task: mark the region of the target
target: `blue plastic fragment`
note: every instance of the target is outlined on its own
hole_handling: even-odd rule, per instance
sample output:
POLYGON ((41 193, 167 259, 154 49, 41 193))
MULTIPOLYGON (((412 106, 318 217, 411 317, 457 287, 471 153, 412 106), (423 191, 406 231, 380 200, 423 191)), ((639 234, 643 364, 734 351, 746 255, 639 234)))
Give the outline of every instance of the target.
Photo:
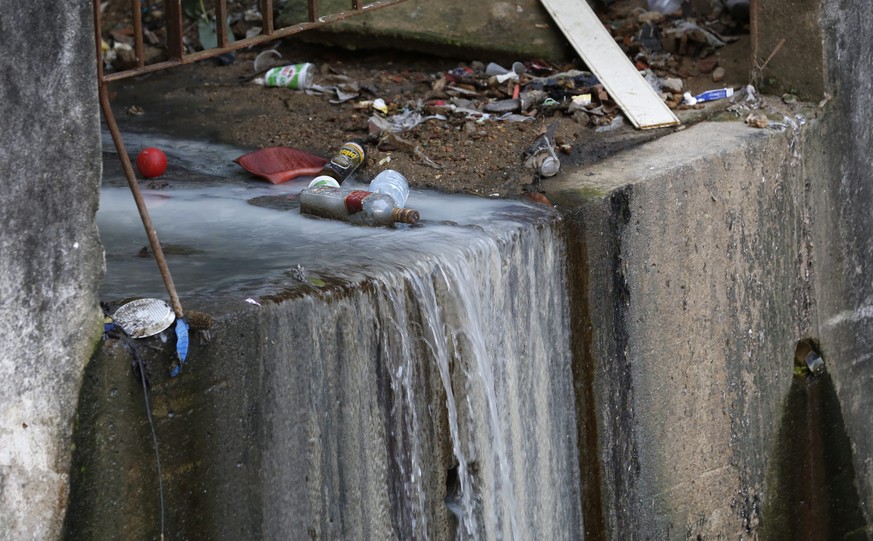
POLYGON ((187 358, 189 341, 189 327, 184 318, 177 318, 175 330, 177 339, 176 346, 176 352, 180 362, 171 369, 171 377, 174 377, 178 375, 187 358))

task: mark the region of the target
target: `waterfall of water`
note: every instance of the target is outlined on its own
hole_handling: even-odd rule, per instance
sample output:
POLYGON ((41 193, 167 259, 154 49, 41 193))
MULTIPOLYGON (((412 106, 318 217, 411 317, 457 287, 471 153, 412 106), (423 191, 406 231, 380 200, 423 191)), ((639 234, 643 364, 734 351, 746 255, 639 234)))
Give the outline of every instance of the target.
POLYGON ((500 238, 481 238, 453 257, 430 258, 410 267, 402 274, 380 279, 381 352, 390 368, 394 402, 391 415, 401 415, 408 439, 406 452, 394 457, 404 480, 404 496, 414 538, 428 539, 426 500, 435 495, 425 493, 421 475, 423 448, 417 436, 421 428, 415 373, 425 364, 437 367, 445 398, 438 405, 446 409, 453 458, 456 464, 457 488, 446 495, 446 503, 458 519, 458 539, 580 539, 582 532, 569 343, 569 310, 565 295, 565 261, 562 244, 550 227, 535 227, 500 238))

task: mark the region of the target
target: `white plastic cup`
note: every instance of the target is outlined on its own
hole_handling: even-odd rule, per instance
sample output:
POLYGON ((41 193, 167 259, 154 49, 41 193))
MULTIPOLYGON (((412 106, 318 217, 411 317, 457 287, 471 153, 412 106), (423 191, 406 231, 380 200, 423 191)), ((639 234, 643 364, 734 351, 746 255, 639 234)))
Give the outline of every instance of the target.
POLYGON ((322 186, 327 186, 339 188, 340 186, 338 182, 333 178, 327 175, 321 175, 314 178, 307 187, 312 188, 322 186))

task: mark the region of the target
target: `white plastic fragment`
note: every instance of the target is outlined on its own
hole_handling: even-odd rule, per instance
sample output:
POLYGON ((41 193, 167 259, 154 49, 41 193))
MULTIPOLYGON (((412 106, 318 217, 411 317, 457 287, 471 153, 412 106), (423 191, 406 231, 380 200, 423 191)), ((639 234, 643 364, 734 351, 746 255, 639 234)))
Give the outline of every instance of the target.
POLYGON ((282 57, 280 52, 274 49, 268 49, 258 54, 255 59, 253 65, 254 73, 258 73, 261 71, 260 66, 262 63, 267 61, 271 57, 282 57))
POLYGON ((386 103, 383 98, 378 98, 373 100, 372 107, 376 110, 384 114, 388 114, 388 108, 386 103))

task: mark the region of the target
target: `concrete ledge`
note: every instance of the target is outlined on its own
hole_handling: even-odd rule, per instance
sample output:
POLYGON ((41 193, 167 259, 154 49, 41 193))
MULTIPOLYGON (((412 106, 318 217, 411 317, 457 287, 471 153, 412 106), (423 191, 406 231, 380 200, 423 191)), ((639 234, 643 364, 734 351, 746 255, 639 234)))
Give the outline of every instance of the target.
POLYGON ((590 329, 580 353, 594 378, 589 396, 580 395, 585 404, 596 404, 603 519, 609 539, 736 537, 760 531, 762 503, 776 495, 768 491, 767 476, 782 414, 783 399, 791 386, 795 340, 809 334, 811 284, 807 272, 810 240, 805 218, 805 189, 798 160, 792 158, 793 135, 752 129, 739 121, 697 125, 544 184, 551 199, 570 207, 579 238, 577 280, 586 285, 573 302, 583 303, 587 319, 576 325, 590 329))
MULTIPOLYGON (((538 0, 491 1, 477 2, 409 0, 405 3, 330 25, 319 31, 306 33, 301 38, 364 48, 400 46, 404 49, 454 56, 481 55, 485 59, 502 61, 535 58, 565 60, 574 56, 572 50, 538 0)), ((278 24, 286 25, 306 20, 305 3, 288 7, 278 20, 278 24)), ((348 9, 348 0, 322 0, 319 4, 322 14, 348 9)))

